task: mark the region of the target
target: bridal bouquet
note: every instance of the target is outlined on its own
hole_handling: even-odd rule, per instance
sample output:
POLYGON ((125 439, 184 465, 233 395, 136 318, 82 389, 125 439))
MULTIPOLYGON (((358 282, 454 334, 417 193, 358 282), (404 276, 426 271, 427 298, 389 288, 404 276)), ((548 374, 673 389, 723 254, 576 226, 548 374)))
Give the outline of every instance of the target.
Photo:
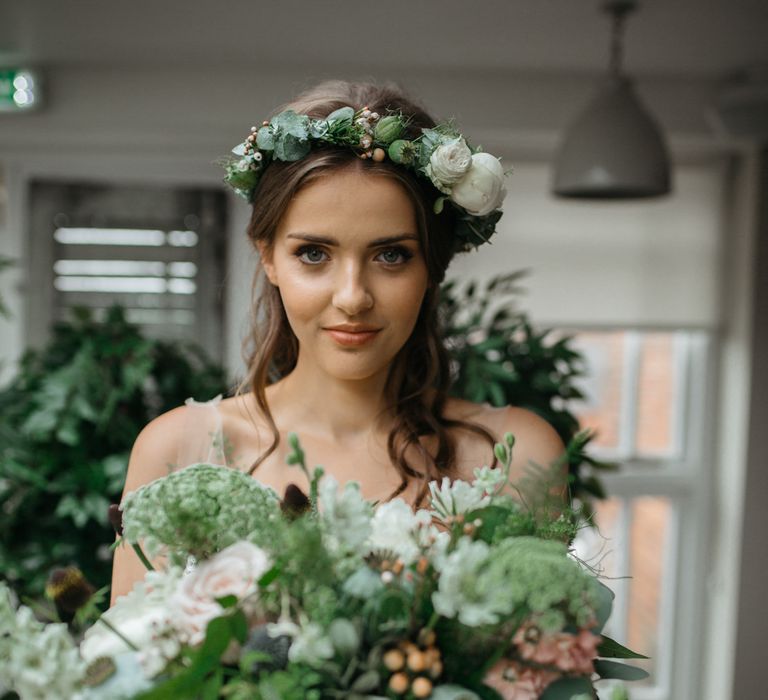
POLYGON ((24 699, 56 696, 86 700, 125 698, 215 698, 285 700, 420 698, 463 700, 502 698, 555 700, 596 697, 593 682, 601 678, 641 679, 644 671, 606 658, 642 658, 601 633, 611 609, 612 594, 589 570, 569 555, 567 544, 577 528, 569 510, 546 500, 540 484, 511 496, 507 486, 513 436, 495 447, 502 467, 475 469, 473 482, 444 480, 430 484, 430 508, 415 512, 400 499, 376 505, 363 499, 355 482, 342 487, 319 466, 310 472, 296 436, 292 434, 289 461, 308 473, 310 494, 290 486, 283 499, 245 473, 208 464, 193 465, 131 492, 122 503, 122 542, 133 546, 150 569, 129 594, 122 597, 87 631, 78 649, 65 635, 65 626, 36 623, 23 605, 15 612, 7 591, 0 590, 0 677, 24 699), (165 559, 164 570, 152 570, 149 559, 165 559))

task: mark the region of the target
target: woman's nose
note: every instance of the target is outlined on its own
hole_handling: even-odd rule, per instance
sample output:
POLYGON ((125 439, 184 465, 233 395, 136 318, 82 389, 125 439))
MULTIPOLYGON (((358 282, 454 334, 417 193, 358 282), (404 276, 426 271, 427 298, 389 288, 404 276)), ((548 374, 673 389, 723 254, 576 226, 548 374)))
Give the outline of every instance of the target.
POLYGON ((333 301, 334 306, 349 316, 355 316, 373 307, 373 297, 366 283, 365 276, 360 266, 350 264, 340 270, 334 292, 333 301))

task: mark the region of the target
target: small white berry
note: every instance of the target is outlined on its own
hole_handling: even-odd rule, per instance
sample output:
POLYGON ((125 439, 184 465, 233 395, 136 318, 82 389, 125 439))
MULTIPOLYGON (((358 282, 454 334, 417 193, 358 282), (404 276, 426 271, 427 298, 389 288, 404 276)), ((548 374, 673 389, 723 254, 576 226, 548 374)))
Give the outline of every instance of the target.
POLYGON ((394 574, 390 571, 386 571, 382 572, 381 577, 382 582, 386 584, 391 583, 394 578, 394 574))

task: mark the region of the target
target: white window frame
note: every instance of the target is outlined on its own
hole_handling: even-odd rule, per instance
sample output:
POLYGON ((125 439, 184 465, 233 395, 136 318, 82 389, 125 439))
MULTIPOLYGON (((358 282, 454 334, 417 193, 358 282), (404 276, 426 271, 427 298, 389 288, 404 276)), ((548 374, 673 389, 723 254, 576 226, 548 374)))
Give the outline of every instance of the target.
MULTIPOLYGON (((617 576, 627 576, 631 568, 630 540, 633 499, 647 496, 668 498, 671 508, 662 563, 663 576, 659 604, 656 684, 645 687, 626 684, 632 700, 672 700, 701 697, 699 668, 703 657, 704 611, 706 607, 706 555, 709 523, 707 518, 716 457, 714 449, 714 376, 715 336, 709 331, 680 329, 674 340, 675 379, 682 384, 682 391, 674 392, 672 456, 637 456, 635 448, 639 400, 640 354, 643 331, 670 332, 666 329, 601 328, 626 332, 619 438, 618 448, 593 448, 593 455, 620 462, 619 472, 599 475, 610 497, 620 499, 621 505, 616 524, 615 538, 626 545, 615 549, 617 576)), ((628 580, 620 578, 606 582, 617 593, 610 630, 619 641, 627 640, 628 580)), ((569 328, 569 334, 584 331, 595 332, 594 328, 569 328)), ((607 685, 603 697, 611 696, 607 685)))

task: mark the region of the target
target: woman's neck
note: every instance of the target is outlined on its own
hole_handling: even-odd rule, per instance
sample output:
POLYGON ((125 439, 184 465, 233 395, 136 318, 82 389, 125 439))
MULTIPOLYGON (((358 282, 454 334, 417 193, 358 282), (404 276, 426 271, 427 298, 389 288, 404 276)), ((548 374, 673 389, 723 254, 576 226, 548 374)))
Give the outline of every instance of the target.
POLYGON ((291 373, 270 387, 270 408, 279 428, 294 431, 337 443, 356 443, 386 429, 382 423, 386 420, 384 392, 387 378, 387 370, 364 380, 339 380, 299 362, 291 373))

